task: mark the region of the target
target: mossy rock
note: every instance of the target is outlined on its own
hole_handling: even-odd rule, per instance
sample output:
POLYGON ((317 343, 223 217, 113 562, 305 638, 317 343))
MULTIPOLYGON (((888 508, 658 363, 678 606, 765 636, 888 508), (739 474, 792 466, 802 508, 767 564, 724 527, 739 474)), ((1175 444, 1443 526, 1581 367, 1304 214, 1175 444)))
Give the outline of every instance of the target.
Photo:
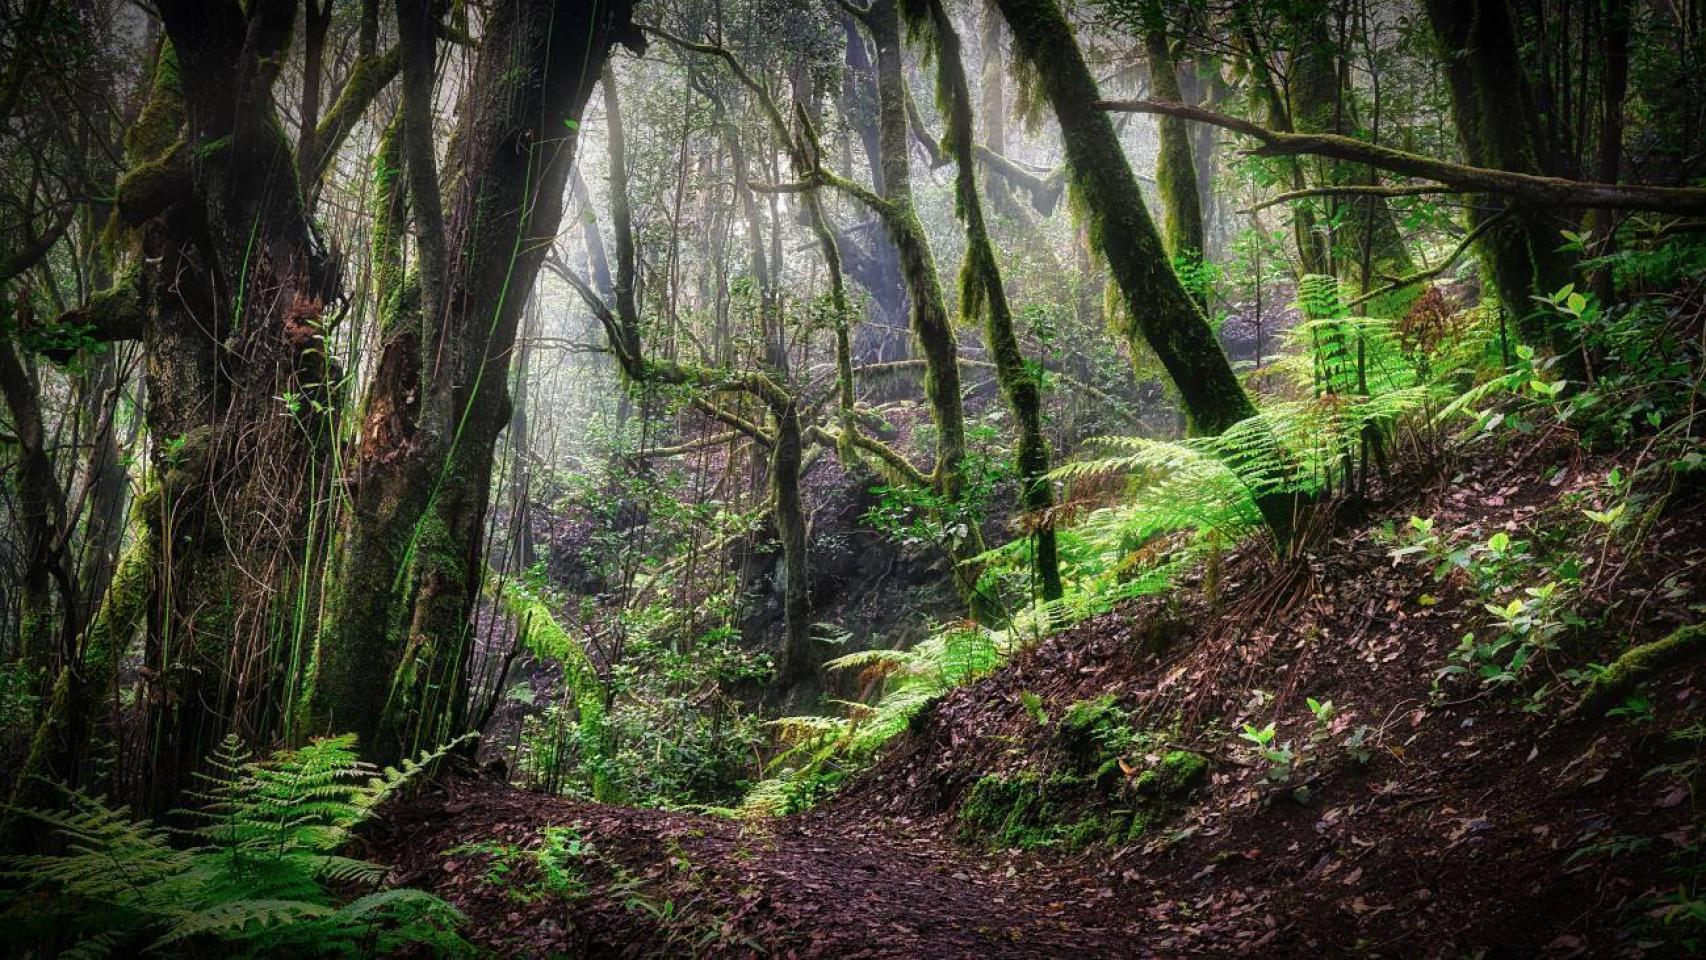
POLYGON ((1050 843, 1057 839, 1055 805, 1050 796, 1050 785, 1036 772, 1024 771, 1011 776, 985 775, 976 782, 957 814, 962 836, 968 839, 985 839, 994 846, 1030 849, 1050 843))
POLYGON ((1141 797, 1159 800, 1177 800, 1189 795, 1204 781, 1208 767, 1208 760, 1200 754, 1184 750, 1174 750, 1163 756, 1159 762, 1138 776, 1133 784, 1134 791, 1141 797))
POLYGON ((1118 768, 1118 759, 1132 739, 1128 713, 1118 705, 1113 695, 1075 702, 1065 711, 1057 725, 1056 740, 1069 762, 1072 771, 1105 787, 1118 768))

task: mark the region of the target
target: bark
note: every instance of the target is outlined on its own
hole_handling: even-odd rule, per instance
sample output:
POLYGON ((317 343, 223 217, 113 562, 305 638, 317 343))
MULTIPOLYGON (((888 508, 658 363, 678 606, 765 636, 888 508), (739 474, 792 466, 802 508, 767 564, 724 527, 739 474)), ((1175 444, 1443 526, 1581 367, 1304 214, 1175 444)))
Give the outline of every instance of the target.
MULTIPOLYGON (((1162 203, 1165 247, 1172 260, 1200 258, 1204 251, 1204 227, 1191 141, 1185 120, 1162 115, 1158 121, 1159 145, 1156 173, 1156 180, 1162 203)), ((1149 68, 1151 95, 1158 100, 1184 102, 1165 30, 1157 28, 1146 31, 1145 46, 1149 68)))
MULTIPOLYGON (((1548 172, 1542 165, 1544 153, 1530 113, 1519 106, 1533 102, 1517 54, 1517 43, 1509 13, 1503 0, 1429 0, 1426 10, 1446 68, 1453 118, 1466 159, 1473 165, 1536 178, 1548 172)), ((1571 262, 1558 254, 1560 221, 1526 197, 1517 197, 1516 215, 1480 241, 1479 254, 1506 316, 1515 321, 1526 339, 1550 343, 1562 356, 1574 355, 1566 335, 1548 320, 1532 298, 1537 294, 1551 294, 1570 280, 1571 262)), ((1596 206, 1585 195, 1577 195, 1573 206, 1596 206)), ((1486 212, 1471 213, 1472 221, 1489 216, 1486 212)))
POLYGON ((529 405, 529 391, 534 339, 542 333, 543 309, 539 295, 530 298, 515 359, 513 408, 507 438, 510 455, 509 497, 508 507, 510 525, 508 533, 509 570, 518 576, 531 568, 538 558, 529 509, 532 487, 532 459, 529 405))
MULTIPOLYGON (((573 131, 614 43, 640 44, 627 2, 590 9, 570 0, 514 0, 492 10, 440 183, 430 177, 430 152, 408 133, 419 115, 406 104, 424 83, 405 78, 404 160, 410 205, 421 235, 421 354, 415 377, 399 357, 397 375, 376 377, 366 400, 362 435, 353 459, 357 487, 336 594, 322 647, 321 713, 334 727, 357 731, 377 759, 443 741, 462 726, 466 707, 469 617, 481 580, 483 531, 497 437, 511 419, 507 374, 521 313, 550 239, 557 233, 576 138, 573 131), (442 208, 442 258, 432 252, 435 206, 442 208), (385 432, 400 432, 415 444, 400 450, 377 441, 385 432), (408 566, 392 566, 400 543, 408 566)), ((417 21, 402 37, 405 75, 426 56, 419 8, 398 12, 417 21)), ((631 288, 632 277, 618 277, 618 289, 631 288)))
POLYGON ((784 689, 808 678, 821 664, 821 655, 810 635, 811 610, 807 520, 800 491, 803 446, 798 405, 791 400, 772 409, 774 435, 769 466, 772 513, 782 551, 782 585, 785 639, 778 669, 778 682, 784 689))
MULTIPOLYGON (((1630 60, 1630 13, 1626 0, 1607 0, 1602 56, 1601 108, 1603 113, 1599 134, 1599 153, 1595 175, 1602 182, 1615 183, 1620 177, 1624 132, 1623 113, 1628 87, 1630 60)), ((1615 240, 1616 218, 1611 210, 1596 210, 1591 216, 1591 241, 1594 256, 1603 257, 1612 253, 1615 240)), ((1596 271, 1591 279, 1594 291, 1602 304, 1612 305, 1616 295, 1612 270, 1603 268, 1596 271)))
MULTIPOLYGON (((952 504, 964 496, 965 422, 956 333, 949 319, 931 248, 914 206, 908 150, 908 121, 902 60, 900 19, 895 0, 876 0, 860 15, 875 48, 878 86, 880 151, 883 191, 879 197, 850 182, 819 171, 830 183, 864 202, 880 216, 889 239, 898 252, 911 306, 910 327, 926 365, 925 390, 937 435, 932 486, 952 504)), ((955 564, 955 582, 973 615, 984 620, 1000 618, 977 588, 978 572, 970 560, 983 552, 982 533, 972 523, 947 546, 955 564)))
POLYGON ((25 663, 36 666, 51 676, 64 661, 60 626, 74 635, 77 605, 63 535, 68 513, 64 494, 55 475, 42 413, 39 379, 17 340, 10 336, 0 339, 0 390, 9 413, 18 448, 15 487, 24 563, 19 605, 21 653, 25 663), (58 615, 62 604, 56 601, 55 580, 60 581, 59 600, 63 602, 63 621, 58 615))
MULTIPOLYGON (((11 811, 55 808, 61 800, 60 786, 74 787, 79 783, 83 762, 87 758, 104 698, 116 682, 118 668, 140 626, 149 601, 157 555, 155 549, 157 531, 145 530, 121 561, 101 606, 82 635, 73 659, 59 669, 46 708, 14 785, 7 814, 0 816, 0 849, 18 852, 29 842, 22 829, 26 820, 11 811)), ((145 517, 153 512, 138 510, 145 517)))
POLYGON ((908 151, 909 124, 906 112, 899 15, 894 0, 877 0, 862 17, 875 49, 879 104, 880 162, 882 189, 880 204, 875 206, 891 243, 899 253, 902 273, 911 300, 910 325, 927 366, 926 389, 937 434, 935 477, 940 491, 951 498, 959 497, 962 486, 961 468, 965 455, 964 413, 957 359, 957 340, 947 314, 940 281, 926 235, 914 209, 908 151))
MULTIPOLYGON (((1291 98, 1289 113, 1292 129, 1305 134, 1346 134, 1349 129, 1343 103, 1339 70, 1340 52, 1332 37, 1328 22, 1329 8, 1323 4, 1297 6, 1288 18, 1294 46, 1288 90, 1291 98)), ((1346 219, 1352 253, 1335 272, 1343 274, 1367 258, 1377 273, 1402 275, 1414 268, 1384 197, 1363 196, 1353 200, 1354 210, 1346 219)), ((1329 160, 1319 166, 1316 181, 1325 184, 1374 184, 1374 171, 1367 167, 1329 160)), ((1336 266, 1330 245, 1326 251, 1329 267, 1336 266)))
MULTIPOLYGON (((1233 14, 1245 60, 1261 101, 1265 105, 1268 129, 1286 133, 1293 132, 1294 128, 1289 105, 1274 76, 1267 52, 1244 6, 1234 6, 1233 14)), ((1308 204, 1296 204, 1291 209, 1293 240, 1298 252, 1299 275, 1331 273, 1330 258, 1325 236, 1317 230, 1313 210, 1308 204)), ((1294 157, 1284 161, 1294 193, 1307 188, 1301 162, 1294 157)))
MULTIPOLYGON (((883 231, 870 229, 862 242, 842 230, 834 237, 846 268, 846 274, 867 291, 878 323, 865 325, 855 352, 860 358, 890 359, 910 356, 910 345, 902 338, 896 340, 881 328, 906 326, 909 307, 907 288, 900 272, 898 253, 883 231)), ((840 20, 847 41, 840 106, 844 119, 855 132, 878 193, 884 189, 879 123, 877 80, 870 50, 852 15, 844 12, 840 20)))
POLYGON ((1370 165, 1399 174, 1436 181, 1447 192, 1489 194, 1538 211, 1577 210, 1597 207, 1685 215, 1706 215, 1706 188, 1653 186, 1648 184, 1590 182, 1496 167, 1455 163, 1334 134, 1305 134, 1285 132, 1195 106, 1150 100, 1099 100, 1095 105, 1102 111, 1166 114, 1227 129, 1257 139, 1260 145, 1249 151, 1252 155, 1278 157, 1317 156, 1370 165))

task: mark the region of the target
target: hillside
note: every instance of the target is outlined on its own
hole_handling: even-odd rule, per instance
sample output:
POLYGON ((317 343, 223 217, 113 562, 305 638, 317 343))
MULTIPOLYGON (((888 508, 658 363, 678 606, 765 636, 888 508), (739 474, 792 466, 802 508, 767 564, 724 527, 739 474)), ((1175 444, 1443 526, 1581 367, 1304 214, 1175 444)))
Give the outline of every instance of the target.
POLYGON ((1630 555, 1609 545, 1581 511, 1604 506, 1606 476, 1632 458, 1584 455, 1569 438, 1553 434, 1472 444, 1448 462, 1390 479, 1365 503, 1340 510, 1291 562, 1228 556, 1212 603, 1196 582, 1066 630, 923 711, 879 763, 819 810, 758 821, 627 809, 534 796, 483 780, 455 780, 391 815, 373 844, 397 881, 426 886, 469 912, 477 941, 505 953, 596 955, 1013 956, 1383 955, 1388 956, 1665 956, 1697 928, 1662 917, 1696 907, 1670 897, 1698 866, 1699 811, 1692 787, 1703 755, 1702 695, 1690 670, 1669 672, 1605 722, 1567 715, 1568 686, 1536 700, 1532 683, 1510 691, 1469 686, 1440 675, 1465 631, 1485 629, 1491 617, 1463 568, 1437 579, 1426 553, 1406 554, 1384 529, 1422 516, 1447 543, 1482 544, 1498 532, 1533 543, 1541 565, 1578 550, 1585 559, 1580 607, 1604 629, 1570 635, 1543 667, 1553 677, 1663 635, 1690 618, 1706 553, 1706 500, 1682 489, 1630 555), (1286 779, 1238 732, 1271 724, 1292 755, 1286 779), (1147 771, 1184 772, 1183 783, 1157 783, 1147 771), (1332 705, 1319 723, 1305 700, 1332 705))

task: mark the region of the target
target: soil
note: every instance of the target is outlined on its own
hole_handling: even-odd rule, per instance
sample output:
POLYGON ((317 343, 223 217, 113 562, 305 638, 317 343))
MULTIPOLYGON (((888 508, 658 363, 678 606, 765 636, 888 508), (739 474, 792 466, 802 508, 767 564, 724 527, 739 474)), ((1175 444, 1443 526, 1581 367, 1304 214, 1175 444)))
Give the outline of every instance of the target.
POLYGON ((1165 598, 1135 603, 1062 632, 926 709, 878 763, 813 812, 767 821, 615 807, 528 794, 482 778, 448 780, 391 810, 372 839, 372 856, 394 865, 390 880, 430 888, 468 913, 470 938, 502 955, 897 957, 1673 956, 1659 919, 1680 857, 1694 857, 1700 820, 1693 791, 1703 738, 1671 735, 1699 724, 1705 707, 1696 670, 1682 669, 1644 691, 1646 708, 1598 721, 1568 717, 1569 671, 1696 619, 1706 558, 1706 501, 1684 491, 1627 556, 1582 521, 1582 508, 1605 509, 1605 476, 1629 461, 1581 453, 1574 437, 1544 435, 1411 471, 1317 522, 1299 557, 1277 562, 1252 549, 1224 557, 1165 598), (964 836, 955 815, 980 777, 1063 765, 1053 719, 1077 702, 1107 695, 1170 743, 1210 758, 1210 776, 1186 807, 1128 843, 999 851, 964 836), (1431 562, 1393 558, 1381 521, 1402 529, 1412 515, 1433 518, 1435 532, 1454 542, 1482 542, 1501 529, 1515 539, 1564 541, 1589 558, 1578 605, 1595 628, 1574 631, 1517 691, 1489 691, 1440 673, 1464 632, 1487 629, 1483 602, 1459 572, 1436 579, 1431 562), (1302 759, 1284 784, 1236 732, 1271 722, 1302 759), (1337 715, 1319 726, 1304 700, 1333 701, 1337 715), (539 858, 553 843, 573 856, 539 858), (1364 726, 1360 748, 1345 745, 1364 726))

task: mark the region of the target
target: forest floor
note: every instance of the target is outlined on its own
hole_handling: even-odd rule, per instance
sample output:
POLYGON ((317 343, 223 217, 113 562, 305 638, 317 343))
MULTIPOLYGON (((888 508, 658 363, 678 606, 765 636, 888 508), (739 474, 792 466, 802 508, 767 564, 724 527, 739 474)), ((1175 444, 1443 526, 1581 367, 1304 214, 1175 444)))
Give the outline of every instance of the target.
POLYGON ((991 676, 944 696, 840 795, 811 812, 764 822, 616 807, 529 794, 486 779, 451 779, 397 807, 371 839, 375 858, 394 865, 390 880, 429 888, 468 913, 468 936, 501 955, 930 957, 1147 956, 1669 956, 1659 921, 1680 870, 1697 869, 1700 812, 1691 786, 1706 751, 1706 696, 1686 669, 1652 686, 1636 715, 1593 722, 1564 718, 1569 691, 1534 700, 1542 678, 1663 635, 1693 617, 1706 564, 1706 504, 1697 492, 1681 495, 1627 557, 1581 524, 1582 508, 1605 509, 1605 476, 1634 455, 1585 455, 1571 436, 1522 437, 1496 456, 1463 450, 1455 461, 1396 477, 1370 500, 1320 525, 1303 556, 1278 566, 1250 552, 1231 555, 1202 582, 1080 624, 1037 645, 991 676), (1060 732, 1071 705, 1106 695, 1129 708, 1134 723, 1208 758, 1208 773, 1191 798, 1122 842, 1003 850, 965 831, 961 814, 980 779, 1067 768, 1060 732), (1496 532, 1573 549, 1589 558, 1575 606, 1602 628, 1573 637, 1514 693, 1436 678, 1465 631, 1486 629, 1485 599, 1457 572, 1436 581, 1433 562, 1394 559, 1381 519, 1403 530, 1411 515, 1429 518, 1449 543, 1484 542, 1496 532), (1285 784, 1235 731, 1272 720, 1296 759, 1285 784), (1333 700, 1338 715, 1317 725, 1304 699, 1333 700), (1359 747, 1345 745, 1353 729, 1367 726, 1359 747))

